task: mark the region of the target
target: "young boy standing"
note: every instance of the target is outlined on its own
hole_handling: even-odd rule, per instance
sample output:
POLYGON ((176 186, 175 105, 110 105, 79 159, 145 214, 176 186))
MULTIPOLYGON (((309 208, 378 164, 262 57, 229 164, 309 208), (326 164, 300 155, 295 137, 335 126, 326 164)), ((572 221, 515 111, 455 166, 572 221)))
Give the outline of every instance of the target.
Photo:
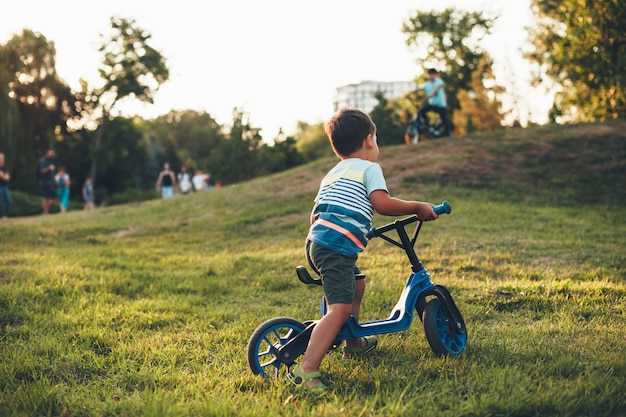
MULTIPOLYGON (((341 108, 324 126, 334 152, 341 160, 322 180, 311 216, 311 226, 307 238, 306 257, 322 278, 324 291, 328 304, 328 312, 315 326, 306 351, 300 363, 293 368, 295 382, 306 384, 309 389, 326 389, 320 378, 319 368, 322 360, 342 326, 352 314, 359 318, 360 306, 365 290, 365 279, 356 266, 358 253, 364 250, 368 241, 366 235, 370 228, 375 211, 384 215, 394 216, 417 214, 421 220, 427 221, 437 219, 430 203, 403 200, 389 196, 381 167, 376 163, 379 153, 376 136, 376 127, 368 115, 358 110, 341 108)), ((377 342, 375 336, 345 341, 344 354, 363 354, 373 349, 377 342)))

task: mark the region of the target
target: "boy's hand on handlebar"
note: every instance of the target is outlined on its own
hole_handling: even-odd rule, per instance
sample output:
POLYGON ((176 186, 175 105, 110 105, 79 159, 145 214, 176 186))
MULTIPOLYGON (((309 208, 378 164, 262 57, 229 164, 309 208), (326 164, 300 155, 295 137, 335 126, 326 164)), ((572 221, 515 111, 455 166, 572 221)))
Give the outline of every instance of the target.
POLYGON ((434 212, 433 207, 434 205, 430 203, 422 203, 420 202, 417 209, 415 213, 420 220, 425 221, 429 221, 437 219, 438 215, 434 212))

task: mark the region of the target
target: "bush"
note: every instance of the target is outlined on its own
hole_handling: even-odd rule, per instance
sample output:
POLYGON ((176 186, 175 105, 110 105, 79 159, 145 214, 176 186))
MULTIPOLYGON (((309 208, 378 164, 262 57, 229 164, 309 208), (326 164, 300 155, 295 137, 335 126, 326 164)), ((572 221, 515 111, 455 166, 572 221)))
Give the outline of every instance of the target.
MULTIPOLYGON (((13 217, 30 216, 42 214, 42 201, 40 196, 10 189, 11 199, 12 200, 9 212, 9 216, 13 217)), ((58 204, 55 210, 58 211, 58 204)))
POLYGON ((144 191, 136 189, 129 189, 121 193, 117 193, 105 198, 102 203, 103 206, 110 206, 123 204, 135 202, 139 202, 149 200, 160 198, 160 194, 154 190, 148 191, 144 191))

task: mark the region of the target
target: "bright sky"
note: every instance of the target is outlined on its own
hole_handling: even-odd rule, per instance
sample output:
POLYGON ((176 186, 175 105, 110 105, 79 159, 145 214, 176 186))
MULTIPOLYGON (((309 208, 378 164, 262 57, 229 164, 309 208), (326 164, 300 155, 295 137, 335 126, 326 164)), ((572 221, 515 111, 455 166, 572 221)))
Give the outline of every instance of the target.
MULTIPOLYGON (((0 16, 0 44, 26 28, 40 33, 55 44, 57 51, 56 67, 59 76, 76 89, 80 77, 97 84, 98 76, 100 35, 109 33, 111 16, 135 19, 138 26, 152 34, 151 45, 166 57, 172 78, 158 91, 153 105, 137 104, 123 108, 124 115, 138 114, 149 119, 173 110, 190 109, 209 112, 221 124, 231 123, 233 107, 242 108, 249 114, 253 125, 261 128, 265 140, 272 140, 281 126, 287 134, 294 132, 298 120, 314 123, 322 121, 331 116, 333 96, 337 87, 366 80, 388 81, 412 79, 422 72, 415 52, 410 50, 401 31, 402 23, 417 10, 439 10, 450 6, 500 15, 492 34, 485 42, 485 47, 494 59, 497 77, 517 80, 518 87, 525 90, 529 72, 518 51, 527 37, 523 27, 531 24, 530 0, 503 1, 493 0, 395 0, 384 2, 377 0, 321 0, 306 2, 287 0, 238 0, 199 2, 194 0, 180 0, 164 3, 145 0, 112 0, 88 4, 83 0, 32 0, 26 3, 14 1, 3 4, 0 16)), ((545 104, 539 104, 541 97, 532 97, 529 87, 524 93, 524 106, 534 109, 535 119, 543 117, 545 104)))

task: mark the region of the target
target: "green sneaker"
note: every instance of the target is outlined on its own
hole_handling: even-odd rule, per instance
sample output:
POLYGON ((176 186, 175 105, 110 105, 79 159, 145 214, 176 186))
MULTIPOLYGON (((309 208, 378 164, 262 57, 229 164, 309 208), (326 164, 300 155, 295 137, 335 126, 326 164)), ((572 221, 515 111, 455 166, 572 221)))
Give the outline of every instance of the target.
POLYGON ((363 356, 375 349, 378 343, 378 339, 374 336, 368 336, 359 338, 359 344, 352 346, 344 346, 343 351, 344 357, 357 356, 363 356))

